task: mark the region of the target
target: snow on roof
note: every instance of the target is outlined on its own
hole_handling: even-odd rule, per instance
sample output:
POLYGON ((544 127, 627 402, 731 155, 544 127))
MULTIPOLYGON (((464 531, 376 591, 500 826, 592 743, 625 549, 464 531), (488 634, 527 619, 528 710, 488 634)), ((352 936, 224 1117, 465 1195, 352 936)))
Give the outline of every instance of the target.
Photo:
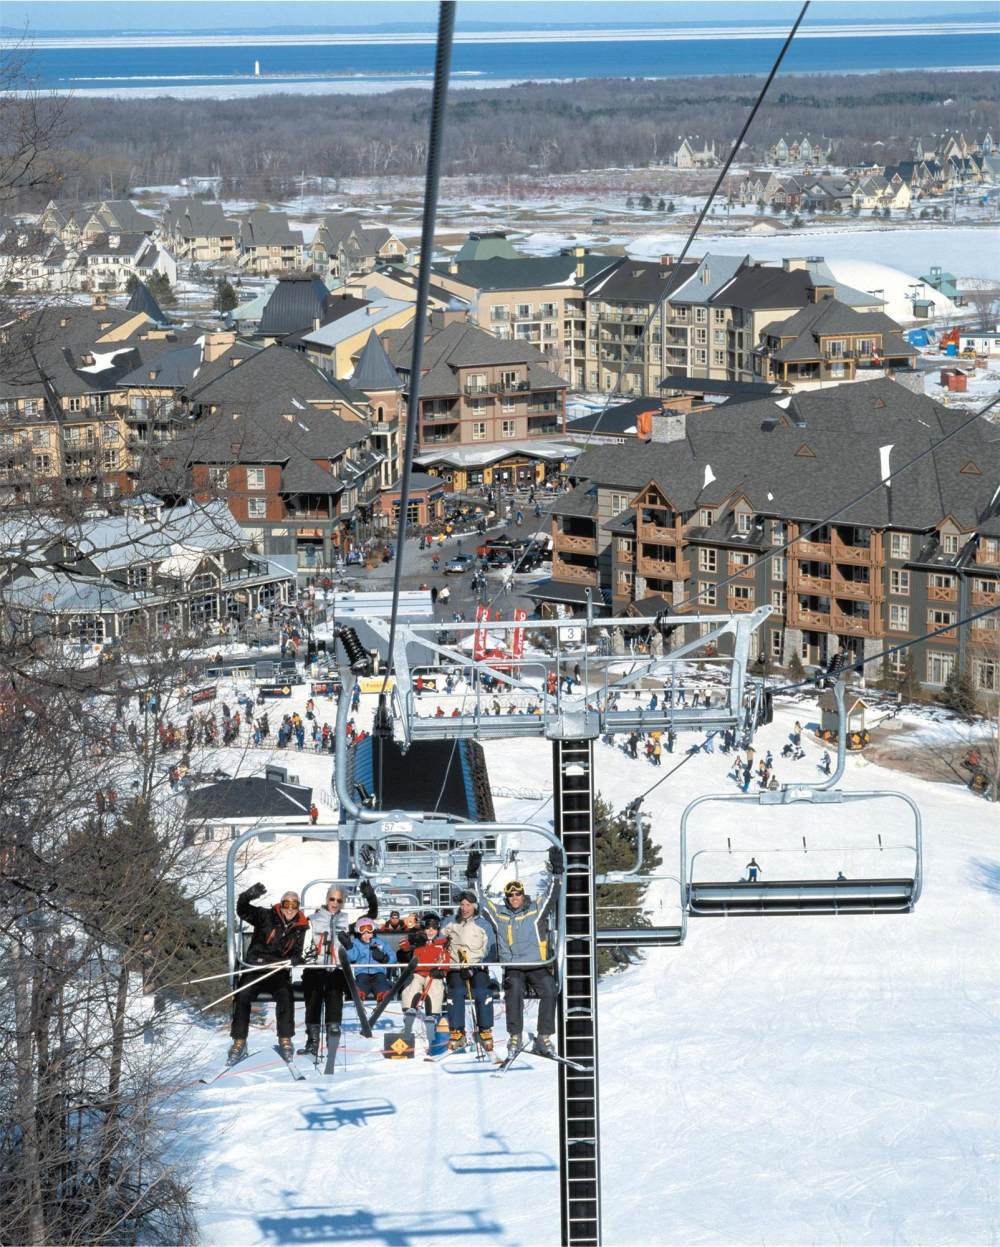
POLYGON ((101 372, 113 366, 113 361, 118 355, 131 353, 132 347, 126 347, 105 353, 92 352, 94 362, 89 365, 81 366, 77 371, 91 373, 101 372))

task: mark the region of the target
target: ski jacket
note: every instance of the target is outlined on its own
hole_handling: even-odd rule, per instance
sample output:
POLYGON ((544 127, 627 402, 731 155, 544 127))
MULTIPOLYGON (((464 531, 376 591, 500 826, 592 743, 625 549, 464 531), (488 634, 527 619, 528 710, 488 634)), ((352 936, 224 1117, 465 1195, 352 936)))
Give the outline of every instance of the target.
POLYGON ((264 964, 289 959, 302 961, 309 922, 299 909, 291 920, 286 918, 279 904, 267 908, 251 904, 245 891, 237 899, 237 915, 252 928, 253 932, 245 957, 246 961, 256 964, 264 964))
POLYGON ((393 960, 391 951, 385 943, 377 936, 373 936, 372 940, 367 944, 356 935, 354 941, 347 953, 348 957, 355 969, 355 976, 376 974, 384 971, 393 960), (374 954, 379 952, 380 956, 374 954))
POLYGON ((444 935, 448 942, 449 950, 456 960, 462 960, 463 952, 468 963, 473 964, 479 963, 485 958, 489 941, 486 929, 476 920, 478 916, 474 915, 464 920, 458 916, 445 924, 444 935))
POLYGON ((520 909, 514 909, 505 901, 492 898, 478 890, 481 912, 496 927, 497 935, 498 959, 502 962, 520 962, 543 961, 547 959, 549 916, 558 894, 558 880, 553 879, 546 897, 542 903, 527 895, 520 909))
MULTIPOLYGON (((339 935, 349 932, 354 933, 354 923, 358 919, 350 920, 342 907, 337 913, 329 911, 325 906, 315 910, 309 921, 317 955, 318 961, 336 963, 338 954, 334 946, 339 935)), ((366 916, 374 920, 377 916, 378 904, 376 899, 369 902, 366 916)))
POLYGON ((431 941, 413 942, 409 939, 402 940, 398 952, 400 961, 408 962, 411 957, 416 957, 418 962, 415 973, 426 978, 435 967, 447 967, 450 960, 447 939, 443 936, 431 941))

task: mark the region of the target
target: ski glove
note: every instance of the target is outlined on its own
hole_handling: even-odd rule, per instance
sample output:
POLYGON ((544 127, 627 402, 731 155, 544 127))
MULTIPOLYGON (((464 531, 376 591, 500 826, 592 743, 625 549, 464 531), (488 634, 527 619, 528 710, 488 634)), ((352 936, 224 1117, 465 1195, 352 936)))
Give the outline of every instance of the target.
POLYGON ((479 872, 482 859, 482 853, 477 850, 470 852, 466 868, 466 877, 471 880, 477 877, 479 872))
POLYGON ((389 954, 376 946, 373 945, 371 949, 371 954, 373 959, 381 963, 385 963, 389 961, 389 954))
POLYGON ((377 897, 374 888, 368 879, 363 879, 359 885, 359 891, 369 905, 377 904, 377 897))
POLYGON ((348 931, 338 933, 338 939, 343 948, 348 951, 353 947, 353 935, 348 931))
POLYGON ((563 857, 559 850, 556 846, 552 846, 548 853, 548 867, 550 875, 557 876, 563 874, 563 857))
POLYGON ((259 882, 252 886, 245 894, 248 900, 252 901, 264 895, 266 891, 266 887, 263 883, 259 882))

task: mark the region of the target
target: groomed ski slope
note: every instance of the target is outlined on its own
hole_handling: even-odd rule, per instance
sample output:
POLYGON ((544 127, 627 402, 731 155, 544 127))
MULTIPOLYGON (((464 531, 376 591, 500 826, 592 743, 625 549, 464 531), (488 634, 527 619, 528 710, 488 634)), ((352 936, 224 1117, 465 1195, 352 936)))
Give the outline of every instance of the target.
MULTIPOLYGON (((651 950, 643 964, 606 980, 599 994, 604 1242, 629 1247, 663 1244, 985 1244, 1000 1239, 1000 953, 1000 813, 956 786, 934 785, 849 759, 845 787, 898 788, 917 798, 926 815, 924 896, 913 915, 692 919, 684 948, 651 950)), ((271 1049, 274 1034, 251 1029, 250 1048, 259 1052, 238 1073, 187 1092, 189 1132, 177 1144, 198 1169, 202 1239, 209 1244, 359 1243, 382 1247, 435 1247, 446 1244, 534 1245, 559 1243, 557 1066, 527 1056, 500 1079, 465 1055, 437 1064, 384 1062, 380 1041, 345 1035, 349 1069, 324 1080, 301 1058, 310 1080, 294 1084, 271 1049)), ((684 802, 707 791, 733 791, 724 756, 695 756, 645 803, 668 868, 673 870, 678 818, 684 802)), ((550 750, 538 741, 486 745, 493 787, 550 788, 550 750)), ((618 808, 665 772, 597 744, 599 789, 618 808)), ((733 806, 716 806, 705 834, 737 845, 728 877, 738 877, 761 833, 746 836, 733 806)), ((228 1042, 223 1030, 190 1029, 183 1039, 193 1077, 218 1070, 228 1042)), ((855 844, 870 843, 873 828, 892 838, 900 829, 886 807, 844 806, 855 844)), ((758 733, 758 755, 779 750, 797 717, 807 724, 816 703, 779 708, 774 724, 758 733)), ((301 877, 290 842, 262 876, 275 888, 301 877)), ((813 780, 820 751, 806 735, 807 758, 794 769, 777 761, 779 779, 813 780)), ((539 802, 497 799, 498 818, 530 819, 539 802)), ((293 770, 319 778, 328 760, 301 755, 293 770)), ((815 848, 826 824, 811 824, 806 810, 801 824, 815 848)), ((857 878, 860 854, 835 864, 857 878)))

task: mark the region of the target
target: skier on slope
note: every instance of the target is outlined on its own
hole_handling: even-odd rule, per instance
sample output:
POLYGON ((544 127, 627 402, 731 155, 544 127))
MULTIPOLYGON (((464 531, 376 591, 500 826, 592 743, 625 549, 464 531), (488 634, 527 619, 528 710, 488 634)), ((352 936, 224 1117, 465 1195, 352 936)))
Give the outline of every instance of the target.
MULTIPOLYGON (((469 855, 467 875, 471 882, 474 878, 481 911, 497 932, 498 958, 502 963, 544 961, 548 958, 548 930, 549 916, 557 898, 563 861, 554 846, 549 855, 550 886, 543 901, 527 897, 523 884, 515 879, 505 885, 503 901, 496 900, 483 893, 478 877, 481 854, 474 852, 469 855)), ((555 1029, 555 1009, 558 990, 555 978, 548 968, 513 968, 505 970, 504 985, 509 1056, 520 1047, 526 986, 529 982, 539 996, 538 1028, 533 1048, 544 1056, 553 1053, 552 1035, 555 1029)))
POLYGON ((377 1000, 381 1000, 391 989, 383 967, 392 961, 392 954, 388 946, 375 934, 375 919, 365 916, 356 921, 353 939, 349 932, 341 933, 338 938, 347 951, 348 957, 353 966, 360 994, 363 1000, 366 995, 372 995, 377 1000))
POLYGON ((271 992, 275 999, 278 1046, 284 1059, 291 1059, 294 1030, 294 1003, 290 970, 286 968, 262 977, 268 966, 287 960, 293 965, 302 965, 305 955, 305 943, 309 925, 300 908, 298 895, 293 891, 284 892, 278 904, 265 908, 251 903, 266 892, 265 885, 259 883, 239 895, 237 903, 237 915, 252 927, 253 933, 245 958, 246 962, 262 967, 260 975, 250 972, 240 976, 242 986, 234 996, 231 1029, 232 1042, 228 1058, 229 1064, 239 1060, 245 1053, 251 1006, 262 990, 271 992))
MULTIPOLYGON (((401 999, 404 1010, 424 1010, 429 1049, 432 1045, 438 1020, 443 1010, 444 998, 444 969, 450 960, 446 938, 440 934, 440 919, 436 913, 424 914, 420 930, 409 933, 399 946, 398 957, 401 962, 407 962, 415 956, 419 964, 411 982, 403 989, 401 999)), ((408 1042, 412 1043, 412 1032, 417 1016, 412 1012, 407 1015, 404 1030, 408 1042)))
POLYGON ((479 963, 485 959, 489 941, 485 927, 478 918, 478 906, 475 891, 463 891, 460 896, 457 915, 444 924, 444 933, 453 959, 463 963, 463 969, 449 971, 447 978, 450 995, 449 1016, 450 1037, 448 1046, 453 1051, 465 1047, 465 1013, 466 999, 470 989, 475 1005, 476 1025, 483 1048, 490 1053, 494 1047, 492 1031, 494 1017, 492 989, 488 973, 479 963))
MULTIPOLYGON (((332 968, 306 968, 302 975, 307 1041, 305 1047, 299 1050, 300 1054, 314 1056, 318 1054, 320 1029, 325 1014, 328 1049, 339 1043, 344 998, 347 988, 342 971, 339 967, 336 946, 337 937, 351 932, 351 925, 344 911, 345 895, 341 886, 333 885, 328 890, 325 904, 311 915, 310 924, 318 964, 332 968)), ((368 903, 367 918, 376 919, 378 911, 377 897, 369 881, 362 880, 359 891, 368 903)))

